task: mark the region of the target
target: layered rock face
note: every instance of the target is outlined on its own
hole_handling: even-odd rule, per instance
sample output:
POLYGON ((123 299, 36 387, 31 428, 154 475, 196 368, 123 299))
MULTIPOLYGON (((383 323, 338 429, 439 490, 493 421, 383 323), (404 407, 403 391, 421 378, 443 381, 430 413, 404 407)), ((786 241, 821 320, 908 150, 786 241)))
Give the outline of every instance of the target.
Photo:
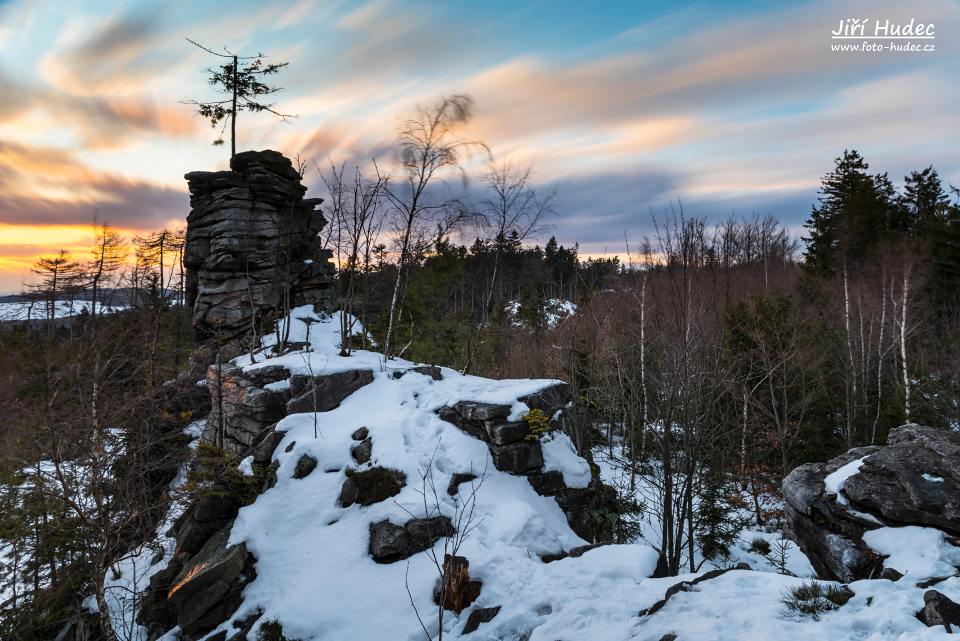
MULTIPOLYGON (((555 470, 547 471, 543 469, 544 460, 540 441, 526 421, 509 421, 511 405, 462 401, 438 410, 438 416, 487 444, 495 467, 500 471, 526 477, 533 488, 539 495, 554 497, 567 519, 568 525, 579 536, 588 541, 605 544, 613 542, 617 523, 614 517, 599 522, 594 516, 599 513, 614 514, 617 508, 615 490, 603 484, 595 475, 587 487, 566 487, 562 473, 555 470)), ((567 383, 557 383, 534 394, 518 398, 532 410, 541 410, 550 420, 551 429, 562 431, 567 420, 567 407, 572 399, 570 387, 567 383)), ((453 488, 447 492, 452 495, 457 491, 453 488)))
MULTIPOLYGON (((373 381, 373 373, 369 370, 356 370, 312 377, 301 375, 293 375, 283 366, 269 366, 247 372, 234 362, 222 365, 210 365, 205 379, 211 396, 211 412, 207 419, 203 434, 204 441, 216 444, 226 451, 235 454, 244 453, 274 435, 273 426, 288 414, 303 412, 324 412, 335 408, 347 397, 361 387, 373 381)), ((269 462, 270 452, 255 452, 259 464, 261 456, 269 462)))
POLYGON ((909 423, 894 430, 889 434, 888 445, 855 448, 830 461, 802 465, 791 472, 783 482, 788 530, 821 576, 846 582, 880 576, 883 559, 863 542, 863 533, 879 527, 913 525, 938 528, 951 537, 960 536, 960 434, 909 423), (842 481, 839 492, 829 492, 827 478, 847 466, 859 462, 859 468, 842 481))
POLYGON ((242 151, 232 158, 230 171, 189 173, 185 175, 191 196, 191 203, 184 256, 187 301, 194 309, 194 325, 200 335, 234 336, 248 331, 274 316, 285 307, 312 304, 319 308, 333 307, 331 252, 322 248, 318 234, 327 222, 315 208, 323 201, 318 198, 304 199, 306 190, 290 160, 276 151, 242 151))

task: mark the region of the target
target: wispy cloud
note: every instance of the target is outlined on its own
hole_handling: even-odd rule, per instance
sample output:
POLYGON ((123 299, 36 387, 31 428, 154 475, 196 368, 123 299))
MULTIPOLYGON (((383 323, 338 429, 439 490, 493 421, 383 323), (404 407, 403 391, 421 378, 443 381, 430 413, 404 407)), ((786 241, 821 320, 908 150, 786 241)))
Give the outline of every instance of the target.
MULTIPOLYGON (((680 198, 692 213, 726 216, 731 212, 771 211, 795 226, 807 215, 818 179, 844 147, 856 147, 894 178, 933 161, 950 180, 960 175, 955 153, 959 5, 949 0, 925 0, 907 5, 893 1, 827 0, 755 7, 696 5, 677 11, 649 8, 640 19, 619 22, 585 10, 572 14, 550 4, 522 3, 505 14, 501 7, 394 0, 299 0, 281 5, 241 0, 229 11, 199 3, 64 5, 55 10, 22 0, 0 5, 0 224, 87 224, 93 213, 125 228, 146 229, 186 215, 187 207, 179 176, 192 169, 225 167, 224 153, 210 146, 210 132, 181 101, 210 94, 202 70, 219 62, 184 42, 185 35, 248 53, 262 51, 292 64, 279 79, 278 108, 300 116, 288 124, 244 113, 240 120, 240 147, 276 148, 323 164, 326 158, 391 161, 396 124, 417 106, 448 92, 470 92, 478 109, 467 135, 486 139, 495 151, 535 165, 537 181, 560 190, 554 233, 595 253, 621 245, 624 227, 637 237, 650 228, 649 214, 680 198), (850 14, 937 22, 937 54, 849 55, 830 51, 829 30, 850 14), (583 16, 583 25, 560 24, 569 15, 583 16)), ((28 242, 0 249, 7 261, 24 259, 28 242)), ((636 6, 609 6, 603 12, 637 15, 636 6)))
POLYGON ((146 181, 126 179, 112 174, 91 169, 63 150, 0 142, 0 224, 70 225, 92 221, 95 215, 102 221, 121 227, 144 230, 156 228, 179 218, 188 201, 184 192, 156 186, 146 181))

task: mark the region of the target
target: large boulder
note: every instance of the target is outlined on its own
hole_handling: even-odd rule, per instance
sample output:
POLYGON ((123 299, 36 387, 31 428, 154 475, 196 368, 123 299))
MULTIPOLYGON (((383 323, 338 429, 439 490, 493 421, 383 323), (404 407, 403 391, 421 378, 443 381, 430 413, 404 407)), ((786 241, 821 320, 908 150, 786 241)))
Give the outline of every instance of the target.
POLYGON ((327 222, 316 209, 323 200, 316 198, 304 199, 306 189, 291 161, 276 151, 242 151, 231 158, 230 171, 192 172, 185 175, 190 193, 191 212, 188 216, 184 258, 187 304, 194 309, 194 325, 200 335, 222 337, 242 334, 269 321, 288 301, 294 306, 310 304, 331 309, 333 301, 331 251, 323 248, 318 235, 327 222))
POLYGON ((338 408, 342 401, 359 389, 373 381, 373 372, 369 370, 355 370, 318 376, 293 375, 290 379, 290 399, 286 404, 286 412, 290 414, 308 412, 325 412, 338 408))
POLYGON ((880 576, 884 559, 862 541, 865 531, 884 526, 916 525, 937 527, 951 534, 960 533, 960 434, 909 423, 890 432, 887 445, 855 448, 829 461, 805 464, 792 471, 783 481, 787 529, 821 577, 846 582, 880 576))
POLYGON ((908 424, 891 431, 887 445, 866 458, 858 473, 847 480, 843 491, 851 503, 866 511, 876 512, 884 519, 897 523, 905 523, 935 527, 960 536, 960 433, 912 424, 908 424))
POLYGON ((429 548, 440 538, 453 535, 455 531, 449 518, 442 516, 422 519, 414 519, 401 526, 386 520, 370 524, 369 554, 376 563, 387 564, 402 560, 429 548))

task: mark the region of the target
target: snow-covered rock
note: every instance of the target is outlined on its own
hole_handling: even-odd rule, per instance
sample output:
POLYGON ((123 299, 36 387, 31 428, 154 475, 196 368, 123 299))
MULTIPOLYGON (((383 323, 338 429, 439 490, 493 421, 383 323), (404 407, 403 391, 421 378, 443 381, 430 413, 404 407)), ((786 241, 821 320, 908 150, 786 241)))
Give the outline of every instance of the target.
MULTIPOLYGON (((406 593, 408 585, 419 612, 431 612, 437 571, 429 551, 439 552, 441 560, 451 535, 463 538, 456 554, 468 559, 471 577, 483 585, 476 603, 459 614, 449 613, 443 626, 450 635, 459 633, 474 610, 500 607, 498 617, 483 624, 485 630, 500 629, 505 636, 526 634, 545 616, 542 600, 558 568, 548 569, 539 555, 560 553, 594 542, 598 512, 610 498, 563 431, 570 387, 556 380, 490 380, 357 350, 348 358, 339 354, 339 320, 300 307, 291 314, 290 341, 304 344, 301 350, 275 356, 270 336, 259 351, 210 368, 207 380, 214 408, 202 437, 212 443, 219 437, 242 462, 238 473, 256 478, 267 468, 265 489, 252 504, 241 507, 219 492, 203 499, 177 524, 185 543, 162 578, 167 594, 194 594, 197 577, 210 577, 210 564, 228 569, 234 578, 231 590, 214 580, 221 597, 172 603, 182 640, 197 639, 210 632, 248 629, 251 640, 266 623, 278 622, 289 639, 416 638, 423 633, 406 593), (552 496, 542 496, 536 489, 538 474, 555 476, 552 496), (524 418, 537 409, 537 430, 524 418), (369 603, 377 603, 378 616, 370 616, 369 603), (240 557, 250 553, 250 573, 240 557), (236 603, 237 585, 242 585, 242 603, 236 603), (198 532, 210 537, 201 547, 198 532), (533 606, 518 591, 538 600, 533 606)), ((652 572, 656 553, 644 544, 613 547, 604 573, 634 580, 652 572), (626 572, 611 569, 621 563, 634 563, 639 554, 645 563, 626 572)), ((550 604, 550 610, 587 607, 566 595, 550 604)), ((596 585, 580 588, 581 598, 597 602, 596 585)), ((425 616, 436 634, 439 623, 425 616)))
POLYGON ((960 434, 909 423, 891 431, 887 445, 856 448, 830 461, 800 466, 788 475, 783 483, 787 521, 792 534, 821 576, 847 581, 878 576, 885 566, 903 573, 909 570, 915 580, 955 571, 949 569, 960 563, 960 555, 940 551, 940 541, 959 552, 947 539, 960 535, 960 434), (927 556, 921 562, 915 551, 909 560, 898 552, 904 546, 926 549, 927 556))
MULTIPOLYGON (((727 565, 747 560, 754 570, 717 568, 677 577, 652 578, 659 554, 647 544, 594 545, 588 529, 609 498, 592 465, 578 455, 563 429, 564 385, 557 381, 493 381, 359 351, 348 357, 339 356, 337 317, 291 324, 291 339, 310 344, 302 350, 272 357, 268 338, 252 364, 246 355, 226 364, 254 388, 287 394, 293 386, 280 383, 302 375, 319 391, 326 375, 365 371, 370 379, 333 403, 312 402, 313 411, 288 413, 263 429, 235 459, 244 461, 241 477, 268 479, 252 504, 196 504, 168 530, 177 532, 177 547, 149 582, 155 589, 140 613, 152 639, 254 641, 259 635, 308 640, 394 639, 412 641, 442 635, 448 639, 645 641, 671 637, 741 641, 769 638, 814 639, 934 639, 944 632, 917 619, 926 589, 911 581, 862 580, 849 583, 849 603, 815 621, 785 614, 780 595, 800 585, 814 570, 796 549, 777 567, 750 551, 749 537, 765 536, 772 544, 781 541, 774 533, 745 532, 727 565), (446 552, 461 558, 473 593, 439 622, 434 598, 446 552), (496 464, 498 452, 517 443, 528 444, 543 460, 530 471, 496 464), (552 422, 546 435, 534 432, 525 417, 538 408, 552 422), (188 542, 185 535, 206 527, 207 540, 188 542), (460 536, 454 552, 449 541, 460 536)), ((906 554, 903 549, 928 544, 949 545, 948 537, 910 530, 884 531, 872 523, 863 548, 907 575, 943 570, 954 560, 947 546, 932 554, 906 554)), ((825 478, 856 461, 828 481, 838 495, 868 468, 872 451, 859 451, 799 476, 793 496, 840 505, 826 489, 825 478)), ((960 597, 960 576, 938 581, 935 617, 949 610, 938 607, 960 597)), ((936 477, 951 479, 941 468, 923 470, 936 477)))

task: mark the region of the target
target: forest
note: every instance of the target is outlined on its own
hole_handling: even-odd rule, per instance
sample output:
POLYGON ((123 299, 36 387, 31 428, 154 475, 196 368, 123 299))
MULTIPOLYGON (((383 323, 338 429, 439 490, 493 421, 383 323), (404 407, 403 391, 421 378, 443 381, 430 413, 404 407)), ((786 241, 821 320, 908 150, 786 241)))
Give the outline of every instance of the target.
MULTIPOLYGON (((855 446, 884 443, 890 429, 911 422, 956 429, 960 420, 960 195, 930 165, 898 181, 875 171, 857 151, 845 150, 832 162, 800 235, 770 215, 707 218, 687 215, 680 203, 648 216, 651 233, 635 238, 625 229, 622 252, 610 257, 584 256, 554 238, 556 194, 536 184, 531 168, 492 158, 480 168, 478 181, 453 199, 435 185, 437 174, 462 169, 457 126, 470 117, 465 97, 452 97, 401 128, 401 166, 392 177, 367 164, 302 162, 299 173, 322 184, 323 243, 337 267, 334 284, 339 311, 357 318, 365 333, 344 326, 342 350, 375 348, 387 355, 492 378, 557 378, 570 383, 575 401, 570 438, 588 462, 599 456, 624 472, 617 496, 620 516, 643 514, 659 523, 655 542, 671 575, 699 570, 698 556, 723 556, 746 523, 779 523, 779 483, 797 464, 832 457, 855 446)), ((253 335, 230 344, 207 341, 196 347, 185 302, 184 232, 167 230, 128 239, 103 224, 87 257, 59 254, 38 261, 24 298, 45 317, 39 322, 9 322, 0 327, 0 366, 6 391, 0 400, 0 471, 5 485, 0 538, 14 544, 5 551, 0 580, 13 586, 13 595, 0 605, 0 637, 43 638, 90 593, 102 600, 104 579, 119 555, 150 533, 173 496, 157 490, 171 480, 189 453, 182 430, 210 409, 206 391, 194 384, 218 350, 229 359, 248 351, 253 335), (54 317, 55 303, 64 299, 86 300, 88 310, 67 320, 54 317), (101 314, 97 307, 116 304, 124 311, 101 314)), ((639 536, 627 519, 617 535, 624 542, 639 536)), ((286 309, 259 320, 264 330, 286 309)))

